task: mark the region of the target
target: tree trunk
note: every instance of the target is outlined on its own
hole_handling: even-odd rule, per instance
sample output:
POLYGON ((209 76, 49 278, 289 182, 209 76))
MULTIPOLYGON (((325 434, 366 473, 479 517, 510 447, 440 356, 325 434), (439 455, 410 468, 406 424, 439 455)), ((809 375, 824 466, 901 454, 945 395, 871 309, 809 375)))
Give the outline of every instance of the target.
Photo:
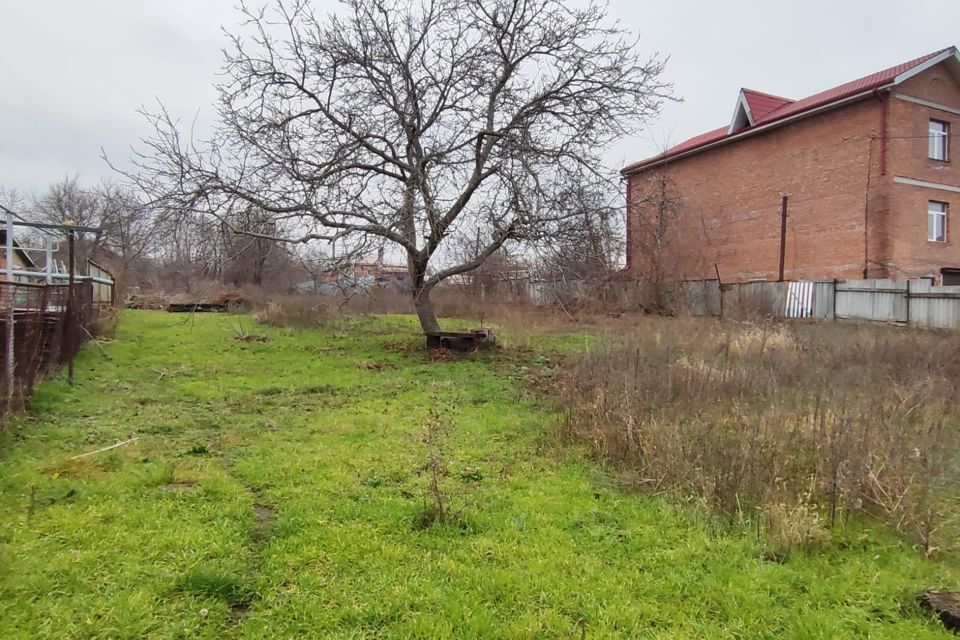
POLYGON ((422 329, 425 333, 441 331, 433 303, 429 298, 433 287, 426 285, 426 273, 427 265, 425 260, 420 260, 418 256, 408 252, 408 271, 415 310, 418 316, 422 329))
POLYGON ((430 289, 422 289, 418 291, 416 289, 413 296, 415 309, 424 332, 436 332, 440 331, 440 326, 437 319, 433 303, 430 299, 430 289))

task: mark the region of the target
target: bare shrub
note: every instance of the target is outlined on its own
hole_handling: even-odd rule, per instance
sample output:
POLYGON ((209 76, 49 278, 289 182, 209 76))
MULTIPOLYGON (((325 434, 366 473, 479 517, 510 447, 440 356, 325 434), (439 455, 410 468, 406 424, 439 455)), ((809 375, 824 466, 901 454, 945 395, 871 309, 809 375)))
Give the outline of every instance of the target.
POLYGON ((254 318, 258 323, 270 326, 302 328, 316 328, 323 325, 330 317, 332 313, 328 301, 318 296, 288 296, 261 304, 253 314, 254 318))
POLYGON ((589 442, 600 456, 618 466, 635 486, 695 496, 718 512, 755 523, 768 540, 787 549, 810 542, 854 513, 869 513, 916 539, 927 553, 955 544, 960 474, 957 464, 960 450, 960 414, 951 402, 960 370, 960 336, 889 328, 770 323, 720 323, 712 321, 649 319, 637 332, 611 339, 606 347, 591 351, 570 365, 560 396, 566 406, 568 435, 589 442))
MULTIPOLYGON (((463 518, 464 506, 456 507, 454 491, 450 478, 450 468, 454 459, 454 449, 451 442, 454 432, 454 424, 451 410, 441 397, 441 389, 436 389, 431 395, 431 401, 428 407, 421 438, 424 458, 422 466, 417 470, 425 476, 422 507, 415 517, 413 523, 415 529, 425 529, 435 525, 450 525, 466 527, 466 523, 463 518)), ((448 390, 442 393, 450 394, 448 390)))

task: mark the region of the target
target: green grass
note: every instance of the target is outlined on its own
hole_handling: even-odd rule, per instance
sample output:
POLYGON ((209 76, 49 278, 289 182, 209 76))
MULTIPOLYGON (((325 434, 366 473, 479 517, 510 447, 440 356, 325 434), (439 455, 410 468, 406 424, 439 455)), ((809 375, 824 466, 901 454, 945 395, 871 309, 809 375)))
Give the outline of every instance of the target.
MULTIPOLYGON (((235 341, 236 316, 197 316, 194 322, 158 312, 125 312, 115 341, 100 349, 88 345, 77 360, 77 386, 53 379, 40 386, 29 413, 14 419, 0 439, 0 638, 950 638, 915 605, 916 593, 926 586, 958 586, 958 574, 950 565, 927 560, 879 527, 851 526, 817 553, 793 553, 785 563, 764 561, 764 549, 748 533, 725 530, 697 516, 698 511, 663 499, 624 493, 578 449, 559 445, 552 432, 557 420, 530 389, 532 376, 550 372, 551 353, 533 351, 526 339, 498 354, 433 363, 416 350, 412 318, 346 319, 323 331, 266 329, 243 318, 245 330, 268 335, 268 343, 235 341), (444 399, 454 428, 446 485, 463 515, 455 522, 422 528, 426 455, 421 440, 428 402, 444 399), (134 444, 75 461, 69 457, 135 436, 134 444)), ((549 349, 579 349, 584 336, 545 336, 549 349)))

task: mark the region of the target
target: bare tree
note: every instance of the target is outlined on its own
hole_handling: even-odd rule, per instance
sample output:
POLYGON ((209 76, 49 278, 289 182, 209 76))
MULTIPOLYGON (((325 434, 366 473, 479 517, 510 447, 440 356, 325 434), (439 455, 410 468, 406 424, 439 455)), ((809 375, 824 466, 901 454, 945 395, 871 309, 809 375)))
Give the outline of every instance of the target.
POLYGON ((678 237, 682 200, 681 194, 672 179, 662 170, 651 174, 645 182, 636 186, 628 206, 630 214, 633 272, 648 289, 647 293, 648 303, 654 311, 664 311, 668 305, 664 295, 664 283, 681 278, 677 274, 680 261, 678 237))
MULTIPOLYGON (((21 192, 14 188, 7 188, 1 185, 0 186, 0 206, 2 206, 9 210, 16 211, 21 209, 25 200, 21 192)), ((4 210, 0 209, 0 213, 4 210)))
POLYGON ((111 182, 105 182, 92 191, 98 202, 98 224, 104 229, 101 238, 101 249, 109 254, 111 263, 120 269, 116 275, 123 286, 128 285, 133 277, 132 271, 153 249, 157 243, 156 222, 155 212, 137 194, 126 188, 111 182))
MULTIPOLYGON (((25 216, 35 221, 60 225, 71 223, 86 227, 99 227, 101 217, 101 200, 93 190, 84 187, 78 176, 66 176, 49 186, 46 191, 35 198, 25 216)), ((76 261, 79 265, 102 249, 103 236, 82 234, 77 237, 76 246, 76 261)), ((34 232, 27 231, 21 235, 29 242, 41 247, 49 232, 34 232)), ((64 262, 68 261, 67 244, 61 242, 59 250, 53 254, 56 259, 64 262)))
POLYGON ((34 200, 33 208, 43 221, 55 224, 62 224, 71 221, 80 226, 94 227, 99 225, 100 217, 100 203, 96 193, 81 184, 78 176, 66 176, 57 182, 50 185, 44 193, 34 200))
POLYGON ((571 214, 557 230, 551 240, 537 249, 539 277, 553 281, 572 281, 589 282, 592 286, 601 284, 617 271, 623 254, 623 204, 620 194, 593 188, 574 194, 567 206, 572 208, 571 214))
MULTIPOLYGON (((155 241, 155 212, 133 190, 113 182, 105 181, 95 188, 88 188, 82 185, 78 177, 66 177, 51 185, 40 197, 36 198, 28 215, 43 222, 63 224, 69 221, 81 226, 100 227, 103 231, 97 236, 84 235, 77 239, 79 261, 89 258, 105 261, 113 269, 122 287, 128 284, 135 264, 147 256, 155 241)), ((66 248, 62 246, 57 258, 65 259, 66 248)))
POLYGON ((156 231, 159 239, 155 252, 159 279, 170 287, 182 288, 190 294, 194 291, 195 280, 207 281, 221 279, 223 269, 226 264, 226 250, 223 244, 223 226, 214 219, 163 210, 156 222, 156 231))
POLYGON ((232 212, 252 205, 275 216, 277 239, 299 242, 314 240, 392 242, 406 257, 415 307, 424 331, 440 329, 430 299, 430 291, 444 279, 474 270, 508 241, 533 242, 543 239, 570 214, 561 204, 571 187, 601 180, 602 150, 613 140, 632 133, 657 111, 671 89, 660 78, 664 62, 659 57, 643 58, 627 32, 607 19, 605 5, 594 2, 577 9, 560 0, 345 0, 343 14, 320 19, 306 0, 276 0, 269 11, 240 4, 246 25, 244 34, 232 36, 219 93, 219 127, 204 144, 184 137, 167 111, 148 115, 156 129, 137 159, 140 183, 172 210, 205 212, 227 221, 232 212), (483 226, 483 246, 470 260, 448 263, 438 259, 448 238, 464 234, 472 238, 478 225, 483 226))
POLYGON ((288 285, 294 284, 288 281, 292 273, 301 273, 296 256, 292 254, 289 246, 274 239, 276 232, 276 225, 271 214, 250 205, 246 209, 235 212, 229 220, 229 224, 221 224, 221 239, 228 263, 223 266, 223 280, 236 285, 248 283, 258 286, 275 285, 282 281, 288 285))

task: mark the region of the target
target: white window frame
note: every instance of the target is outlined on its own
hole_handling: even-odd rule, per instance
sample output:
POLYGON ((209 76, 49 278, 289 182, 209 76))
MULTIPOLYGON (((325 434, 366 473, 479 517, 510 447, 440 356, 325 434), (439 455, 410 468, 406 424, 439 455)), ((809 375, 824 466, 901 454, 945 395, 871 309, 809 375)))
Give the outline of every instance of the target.
POLYGON ((928 202, 928 241, 932 242, 945 243, 947 239, 947 220, 949 208, 949 204, 945 202, 932 200, 928 202))
POLYGON ((950 124, 946 121, 934 119, 930 119, 928 127, 929 142, 928 149, 928 155, 930 159, 941 161, 949 161, 949 138, 950 124))

